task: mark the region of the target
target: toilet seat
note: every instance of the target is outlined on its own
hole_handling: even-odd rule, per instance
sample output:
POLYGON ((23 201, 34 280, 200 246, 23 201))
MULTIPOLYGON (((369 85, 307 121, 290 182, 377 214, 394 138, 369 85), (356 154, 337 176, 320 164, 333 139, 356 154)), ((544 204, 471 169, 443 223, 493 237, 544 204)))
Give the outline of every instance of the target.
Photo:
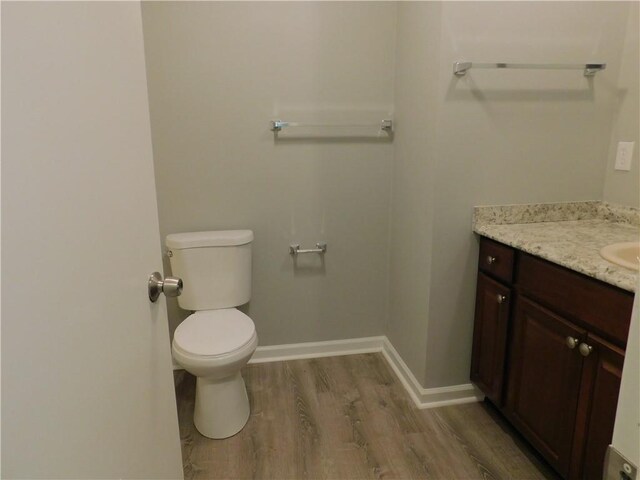
POLYGON ((173 342, 173 348, 184 355, 211 358, 223 356, 241 349, 253 341, 256 336, 255 326, 251 318, 234 308, 198 311, 185 319, 175 330, 173 342))
POLYGON ((172 353, 176 362, 188 372, 197 378, 193 421, 198 431, 206 437, 218 439, 229 437, 241 430, 248 420, 250 413, 250 406, 246 388, 241 372, 255 351, 258 344, 258 339, 253 322, 250 318, 234 308, 227 309, 198 311, 185 319, 175 331, 172 346, 172 353))

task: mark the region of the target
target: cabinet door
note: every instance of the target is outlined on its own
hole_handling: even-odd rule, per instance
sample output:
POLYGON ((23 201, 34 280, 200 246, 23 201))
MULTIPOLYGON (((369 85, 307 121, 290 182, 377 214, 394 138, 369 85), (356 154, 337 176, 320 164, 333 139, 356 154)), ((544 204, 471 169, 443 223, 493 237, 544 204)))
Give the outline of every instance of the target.
POLYGON ((507 328, 511 291, 506 287, 479 272, 477 286, 474 331, 471 370, 471 380, 498 406, 502 406, 502 392, 504 373, 507 328))
POLYGON ((506 414, 512 422, 562 476, 566 478, 569 472, 572 444, 576 418, 576 409, 580 387, 583 357, 579 353, 576 343, 586 338, 585 331, 520 295, 516 303, 510 360, 510 367, 506 414))
POLYGON ((576 479, 601 480, 603 476, 604 459, 606 450, 612 439, 623 365, 624 361, 624 351, 617 347, 590 333, 581 348, 583 354, 587 354, 584 363, 575 437, 571 477, 576 479))

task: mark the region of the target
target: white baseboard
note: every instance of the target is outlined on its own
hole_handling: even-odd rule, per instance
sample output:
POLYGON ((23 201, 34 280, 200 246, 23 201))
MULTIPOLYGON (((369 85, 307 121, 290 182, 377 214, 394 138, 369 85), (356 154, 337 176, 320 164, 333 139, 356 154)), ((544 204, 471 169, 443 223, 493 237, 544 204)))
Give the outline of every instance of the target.
MULTIPOLYGON (((485 397, 478 389, 471 384, 464 384, 438 388, 423 388, 386 336, 378 336, 341 340, 292 344, 258 347, 249 363, 254 364, 281 361, 380 352, 396 375, 418 408, 423 409, 481 401, 485 397)), ((174 369, 180 368, 174 361, 174 369)))
POLYGON ((424 409, 450 405, 476 402, 484 400, 484 395, 472 384, 463 384, 437 388, 423 388, 386 336, 384 339, 382 353, 388 363, 419 409, 424 409))
MULTIPOLYGON (((423 388, 386 336, 377 336, 351 339, 258 347, 249 363, 254 364, 281 361, 380 352, 405 388, 414 402, 417 408, 422 409, 481 401, 485 397, 472 383, 436 388, 423 388)), ((174 362, 174 370, 182 368, 174 362)))
POLYGON ((377 337, 368 337, 340 340, 292 344, 258 347, 255 352, 249 363, 261 363, 292 360, 367 353, 382 352, 384 347, 385 340, 388 341, 385 336, 379 336, 377 337))

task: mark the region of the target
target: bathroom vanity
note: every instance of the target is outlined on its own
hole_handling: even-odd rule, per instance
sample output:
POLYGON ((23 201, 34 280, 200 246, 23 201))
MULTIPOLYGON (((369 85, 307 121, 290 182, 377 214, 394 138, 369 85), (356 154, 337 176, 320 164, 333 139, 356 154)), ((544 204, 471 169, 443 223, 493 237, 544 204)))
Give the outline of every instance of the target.
POLYGON ((475 223, 474 230, 481 235, 480 246, 471 373, 471 379, 515 427, 564 479, 601 479, 606 448, 611 441, 632 307, 635 272, 610 265, 598 256, 595 244, 609 241, 608 235, 625 239, 637 231, 637 226, 617 223, 599 217, 557 222, 547 221, 524 224, 499 224, 475 223))

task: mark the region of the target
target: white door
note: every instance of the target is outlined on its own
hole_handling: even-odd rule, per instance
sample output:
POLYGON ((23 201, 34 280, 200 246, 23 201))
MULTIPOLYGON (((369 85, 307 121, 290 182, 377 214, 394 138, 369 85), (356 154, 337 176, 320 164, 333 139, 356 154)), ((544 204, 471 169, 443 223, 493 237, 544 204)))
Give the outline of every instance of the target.
POLYGON ((140 6, 139 2, 72 2, 12 3, 2 2, 2 478, 182 478, 181 459, 164 297, 152 305, 147 298, 147 276, 162 266, 153 169, 140 6))

